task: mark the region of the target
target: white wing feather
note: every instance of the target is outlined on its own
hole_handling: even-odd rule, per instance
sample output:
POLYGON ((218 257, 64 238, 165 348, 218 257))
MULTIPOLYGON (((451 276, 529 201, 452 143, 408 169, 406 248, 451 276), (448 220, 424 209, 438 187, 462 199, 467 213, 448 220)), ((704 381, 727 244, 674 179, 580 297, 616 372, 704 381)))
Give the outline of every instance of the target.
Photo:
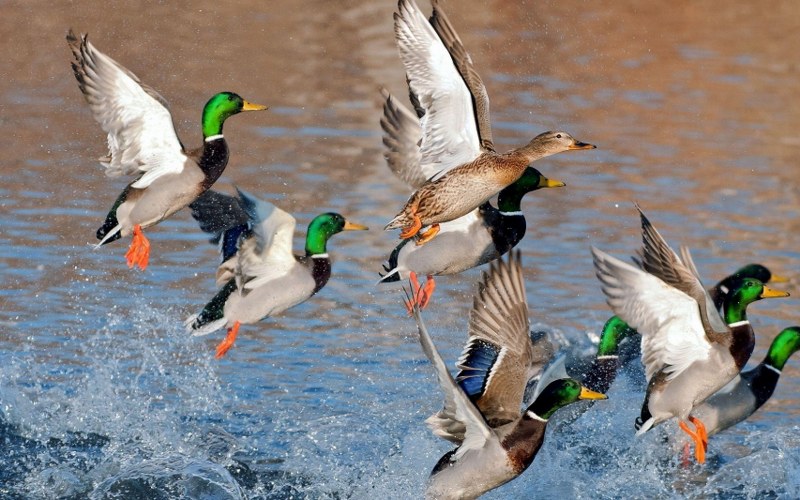
POLYGON ((468 451, 482 449, 489 439, 498 439, 487 424, 480 412, 456 383, 449 371, 444 361, 435 346, 422 320, 419 308, 415 306, 413 314, 418 326, 419 340, 424 352, 434 367, 439 384, 445 396, 445 406, 444 410, 450 418, 462 423, 466 429, 464 439, 454 456, 452 460, 457 460, 468 451))
POLYGON ((422 139, 420 147, 421 167, 428 178, 437 178, 450 169, 472 160, 481 154, 481 150, 472 97, 463 79, 455 66, 449 53, 434 29, 413 0, 402 0, 399 5, 399 11, 395 16, 395 34, 401 58, 405 67, 411 91, 417 96, 425 114, 421 119, 422 139))
POLYGON ((149 87, 143 87, 138 77, 111 58, 95 48, 84 36, 81 46, 73 49, 76 57, 76 70, 82 73, 82 89, 95 119, 108 135, 109 158, 101 160, 108 176, 133 175, 145 174, 132 185, 136 188, 145 188, 157 178, 165 174, 181 172, 187 158, 175 131, 170 112, 162 103, 163 99, 149 87))
POLYGON ((666 284, 662 280, 592 247, 592 252, 597 275, 602 284, 602 289, 612 310, 632 327, 639 331, 642 337, 642 360, 645 366, 648 381, 658 371, 664 370, 671 381, 696 361, 708 359, 711 348, 704 331, 697 302, 686 294, 666 284))
POLYGON ((256 198, 248 193, 238 190, 242 204, 250 217, 254 238, 246 242, 239 251, 239 257, 238 261, 239 273, 244 281, 243 289, 248 290, 254 289, 261 285, 289 272, 296 263, 295 257, 292 251, 292 242, 297 220, 293 216, 270 203, 256 198))

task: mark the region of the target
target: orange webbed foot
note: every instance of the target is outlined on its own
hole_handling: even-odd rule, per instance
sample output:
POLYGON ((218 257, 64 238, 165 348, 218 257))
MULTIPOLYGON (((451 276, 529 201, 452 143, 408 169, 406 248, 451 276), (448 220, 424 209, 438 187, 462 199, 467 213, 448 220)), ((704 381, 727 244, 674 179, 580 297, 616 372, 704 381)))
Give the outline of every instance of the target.
POLYGON ((141 270, 145 270, 148 264, 150 247, 150 244, 148 240, 144 235, 140 225, 136 224, 133 229, 133 236, 131 244, 125 256, 129 268, 132 268, 137 265, 141 270))
POLYGON ((432 275, 428 275, 424 286, 420 286, 416 272, 411 271, 409 275, 409 278, 411 286, 411 297, 405 301, 405 305, 410 316, 412 314, 414 306, 418 306, 420 310, 426 308, 435 289, 435 282, 432 275))
POLYGON ((417 234, 422 227, 421 221, 418 215, 414 214, 413 217, 413 221, 411 225, 406 227, 401 231, 400 235, 400 239, 407 239, 412 237, 417 234))
MULTIPOLYGON (((695 457, 698 463, 703 464, 705 460, 706 445, 704 444, 702 439, 700 435, 701 433, 699 429, 696 432, 689 429, 688 425, 684 422, 680 420, 679 425, 682 430, 691 437, 695 445, 695 457)), ((703 427, 703 432, 705 432, 704 425, 703 427)))
POLYGON ((707 451, 708 441, 708 436, 706 428, 702 421, 698 418, 690 415, 688 420, 695 426, 698 436, 703 444, 704 451, 707 451))
POLYGON ((225 355, 232 347, 236 339, 240 325, 240 321, 235 321, 234 325, 228 329, 225 339, 217 346, 216 350, 215 359, 219 359, 225 356, 225 355))
POLYGON ((416 243, 417 246, 421 246, 431 240, 439 233, 440 229, 440 225, 438 223, 430 226, 428 230, 423 233, 419 234, 416 243))

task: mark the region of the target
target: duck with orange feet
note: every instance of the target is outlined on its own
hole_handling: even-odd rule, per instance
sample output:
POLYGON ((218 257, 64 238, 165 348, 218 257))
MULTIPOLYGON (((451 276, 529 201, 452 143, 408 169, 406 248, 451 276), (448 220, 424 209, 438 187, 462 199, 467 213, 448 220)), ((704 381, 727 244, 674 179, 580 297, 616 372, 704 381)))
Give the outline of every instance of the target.
POLYGON ((423 172, 434 171, 411 196, 399 214, 385 226, 386 230, 401 229, 400 239, 416 238, 416 245, 422 245, 434 238, 440 230, 440 224, 469 214, 503 189, 518 180, 533 161, 564 151, 592 149, 596 146, 576 140, 569 133, 557 131, 542 133, 520 148, 499 154, 494 148, 489 118, 489 102, 486 90, 460 40, 437 2, 433 2, 433 12, 429 22, 413 0, 400 0, 395 18, 395 36, 406 72, 410 92, 418 105, 422 134, 419 151, 423 172))
POLYGON ((217 270, 216 281, 221 288, 201 312, 188 318, 185 323, 188 331, 195 335, 207 335, 226 326, 227 335, 217 348, 215 357, 220 358, 233 346, 241 324, 252 324, 296 306, 313 296, 325 286, 331 275, 331 262, 327 249, 328 239, 341 231, 366 230, 366 226, 350 222, 338 213, 323 213, 314 218, 308 226, 304 255, 295 255, 292 251, 292 241, 296 224, 295 218, 277 207, 240 190, 237 198, 209 190, 191 204, 192 215, 199 223, 202 230, 215 235, 212 241, 219 245, 222 261, 217 270))
POLYGON ((215 94, 205 105, 202 116, 203 147, 190 151, 186 150, 178 137, 165 99, 130 71, 93 46, 86 35, 78 37, 71 29, 66 38, 74 57, 72 67, 76 78, 94 116, 108 136, 109 155, 100 159, 108 176, 135 175, 137 179, 128 185, 118 197, 97 233, 98 247, 123 237, 134 236, 126 257, 129 268, 136 266, 143 270, 148 266, 151 245, 142 231, 164 220, 193 201, 215 182, 227 165, 229 152, 223 133, 223 124, 227 118, 244 111, 265 110, 266 106, 250 103, 231 91, 215 94))
MULTIPOLYGON (((420 301, 418 305, 423 308, 427 305, 435 288, 434 276, 457 274, 499 258, 518 244, 526 233, 527 225, 525 214, 521 211, 521 201, 526 194, 540 189, 561 187, 565 185, 562 181, 550 179, 534 168, 527 167, 521 178, 499 192, 496 208, 488 201, 466 215, 441 224, 439 234, 436 239, 422 246, 413 244, 411 239, 403 240, 392 252, 384 268, 385 273, 378 283, 398 282, 410 279, 415 288, 420 288, 417 276, 426 276, 427 280, 420 293, 415 295, 420 301)), ((418 146, 421 135, 419 118, 383 89, 384 103, 384 112, 381 122, 387 151, 385 155, 388 165, 393 172, 412 187, 420 187, 430 172, 423 171, 418 146)))
POLYGON ((752 353, 755 343, 754 333, 746 314, 747 305, 764 298, 789 296, 784 292, 771 289, 755 278, 742 279, 728 294, 723 304, 724 318, 718 313, 710 296, 702 284, 688 248, 682 246, 679 258, 640 210, 643 240, 643 248, 635 260, 640 267, 634 267, 592 247, 594 265, 611 309, 642 336, 641 348, 648 386, 640 417, 636 421, 637 435, 645 433, 655 425, 674 417, 679 418, 679 426, 695 443, 695 459, 703 464, 708 442, 707 431, 703 421, 692 415, 692 410, 724 386, 740 372, 752 353), (694 430, 690 429, 688 423, 693 424, 694 430))

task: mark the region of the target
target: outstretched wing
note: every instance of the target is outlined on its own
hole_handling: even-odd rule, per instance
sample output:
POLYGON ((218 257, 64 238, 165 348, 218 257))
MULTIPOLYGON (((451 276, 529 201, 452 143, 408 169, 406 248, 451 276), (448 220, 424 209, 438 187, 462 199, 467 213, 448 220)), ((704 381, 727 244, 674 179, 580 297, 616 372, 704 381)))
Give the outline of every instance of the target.
POLYGON ((459 73, 469 89, 472 99, 473 107, 477 121, 478 133, 481 146, 484 150, 494 151, 490 118, 490 108, 488 94, 481 78, 474 66, 471 57, 464 47, 460 38, 439 4, 438 0, 432 0, 433 10, 430 21, 449 53, 459 73))
MULTIPOLYGON (((498 439, 487 424, 482 415, 454 380, 447 368, 445 363, 432 341, 428 332, 422 320, 419 308, 415 305, 412 312, 417 324, 420 343, 424 352, 434 367, 437 379, 445 397, 445 406, 440 414, 453 421, 461 423, 465 428, 464 438, 454 457, 455 461, 469 450, 481 449, 489 439, 498 439)), ((433 432, 437 432, 438 428, 432 427, 433 432)))
POLYGON ((244 290, 254 289, 263 284, 289 272, 296 263, 296 259, 292 251, 292 240, 296 224, 294 217, 272 204, 259 199, 237 188, 241 205, 247 214, 249 218, 253 236, 242 243, 239 253, 238 267, 238 273, 241 277, 244 290))
POLYGON ((642 360, 645 366, 648 381, 658 371, 664 370, 670 380, 676 377, 696 361, 708 359, 711 348, 700 317, 700 310, 696 300, 658 278, 592 247, 592 253, 598 278, 602 284, 602 289, 612 310, 633 328, 639 331, 642 337, 642 360))
POLYGON ((384 98, 383 113, 380 122, 383 132, 383 143, 386 148, 384 155, 388 165, 395 175, 414 189, 422 185, 432 175, 426 175, 421 166, 421 157, 419 149, 421 134, 422 134, 418 118, 385 89, 381 87, 381 93, 384 98))
POLYGON ((643 247, 640 253, 640 267, 645 271, 657 277, 669 285, 678 289, 694 299, 700 307, 701 319, 705 328, 712 332, 719 334, 729 332, 728 327, 723 321, 713 304, 712 299, 699 279, 699 275, 687 247, 682 248, 683 261, 669 246, 661 235, 637 205, 641 220, 643 247))
POLYGON ((162 175, 181 172, 187 157, 177 135, 165 100, 151 88, 141 83, 138 77, 108 56, 96 49, 88 40, 87 35, 77 36, 70 30, 66 38, 74 56, 72 67, 81 89, 96 119, 108 136, 109 156, 101 159, 109 176, 130 175, 142 175, 132 186, 136 188, 145 188, 162 175))
POLYGON ((498 422, 515 420, 519 415, 533 354, 533 347, 530 337, 526 294, 519 251, 511 251, 507 260, 499 259, 492 262, 488 274, 483 275, 470 312, 468 342, 457 365, 460 370, 457 377, 459 385, 471 387, 479 382, 481 391, 477 403, 486 420, 493 425, 498 422))
POLYGON ((472 160, 482 153, 472 96, 448 51, 439 36, 413 0, 400 0, 395 18, 395 34, 401 58, 404 64, 411 93, 416 96, 424 114, 421 118, 422 136, 420 151, 423 170, 436 172, 436 177, 457 166, 472 160))

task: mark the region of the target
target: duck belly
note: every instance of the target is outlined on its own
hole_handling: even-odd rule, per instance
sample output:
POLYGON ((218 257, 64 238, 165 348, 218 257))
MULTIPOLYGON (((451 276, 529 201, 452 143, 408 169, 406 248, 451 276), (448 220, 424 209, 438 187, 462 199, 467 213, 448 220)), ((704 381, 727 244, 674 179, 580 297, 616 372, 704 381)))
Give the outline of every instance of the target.
POLYGON ((226 304, 224 310, 224 314, 230 324, 238 321, 244 324, 252 324, 268 317, 282 312, 303 302, 312 296, 315 286, 314 280, 308 273, 298 272, 290 272, 290 273, 279 276, 251 290, 237 290, 226 304))
POLYGON ((651 414, 658 422, 675 416, 685 421, 693 408, 699 405, 723 387, 738 374, 735 363, 725 348, 714 348, 710 353, 709 359, 696 362, 674 379, 666 382, 660 387, 656 386, 651 390, 648 408, 651 414))
POLYGON ((469 225, 460 224, 455 221, 442 224, 440 231, 436 238, 423 245, 406 244, 400 251, 398 258, 398 265, 401 275, 401 279, 407 279, 409 271, 413 271, 420 275, 446 275, 459 273, 500 257, 494 246, 491 236, 481 222, 477 219, 469 225))
POLYGON ((179 174, 161 176, 144 189, 131 188, 126 200, 117 209, 117 218, 122 227, 123 237, 131 232, 133 227, 138 224, 144 229, 160 222, 191 203, 203 192, 201 184, 204 177, 199 169, 197 174, 192 170, 186 169, 179 174))
POLYGON ((505 452, 497 443, 482 449, 468 452, 457 462, 445 466, 429 478, 426 494, 426 498, 433 499, 473 499, 517 477, 517 475, 508 462, 505 452))
POLYGON ((417 211, 423 226, 450 221, 466 215, 487 201, 501 190, 507 186, 502 179, 495 176, 459 175, 454 171, 447 174, 439 180, 423 186, 417 193, 417 211))

